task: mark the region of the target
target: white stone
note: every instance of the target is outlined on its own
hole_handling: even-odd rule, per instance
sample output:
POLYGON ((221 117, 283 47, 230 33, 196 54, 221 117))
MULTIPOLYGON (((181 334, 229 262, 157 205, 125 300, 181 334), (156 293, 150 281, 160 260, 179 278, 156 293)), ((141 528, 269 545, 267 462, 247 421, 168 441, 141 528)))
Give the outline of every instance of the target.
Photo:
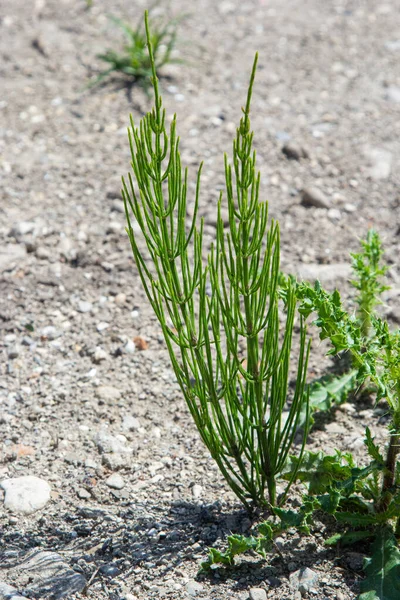
POLYGON ((93 356, 93 359, 95 363, 99 363, 104 360, 107 359, 108 355, 106 351, 100 347, 97 347, 93 356))
POLYGON ((127 415, 123 418, 122 425, 122 429, 125 431, 131 431, 139 429, 141 425, 140 426, 140 421, 135 417, 131 415, 127 415))
POLYGON ((111 435, 108 431, 102 430, 96 434, 95 439, 98 448, 101 453, 119 453, 123 454, 132 453, 132 448, 126 445, 127 441, 125 436, 121 435, 115 436, 111 435))
POLYGON ((249 596, 250 600, 265 600, 267 599, 267 595, 265 590, 261 588, 251 588, 249 591, 249 596))
POLYGON ((91 311, 93 306, 91 302, 85 301, 79 301, 78 306, 78 311, 82 313, 86 313, 91 311))
POLYGON ((110 476, 109 476, 105 483, 108 487, 119 490, 123 488, 125 485, 124 478, 123 480, 122 476, 117 473, 114 473, 110 476))
POLYGON ((195 484, 192 489, 193 498, 198 499, 201 497, 202 493, 202 486, 198 485, 200 484, 195 484))
POLYGON ((28 515, 31 514, 44 507, 50 499, 51 490, 50 486, 46 481, 35 476, 24 476, 19 478, 6 479, 0 482, 0 486, 5 492, 4 506, 11 511, 28 515))

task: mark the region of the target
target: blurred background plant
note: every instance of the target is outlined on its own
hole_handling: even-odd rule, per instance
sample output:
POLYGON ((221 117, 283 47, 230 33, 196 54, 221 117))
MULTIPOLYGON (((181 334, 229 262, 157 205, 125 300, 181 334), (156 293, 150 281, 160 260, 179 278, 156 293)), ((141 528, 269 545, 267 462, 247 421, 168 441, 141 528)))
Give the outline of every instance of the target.
MULTIPOLYGON (((110 49, 96 56, 110 66, 102 71, 89 83, 89 87, 93 87, 119 72, 127 77, 127 82, 131 84, 139 84, 147 93, 151 85, 152 70, 147 47, 146 33, 141 19, 135 28, 124 20, 114 16, 109 16, 110 20, 123 32, 126 40, 120 51, 110 49)), ((183 62, 175 57, 174 52, 176 46, 177 30, 179 24, 186 15, 182 15, 169 20, 164 20, 160 18, 152 18, 151 23, 151 40, 155 64, 157 71, 167 64, 183 62)))

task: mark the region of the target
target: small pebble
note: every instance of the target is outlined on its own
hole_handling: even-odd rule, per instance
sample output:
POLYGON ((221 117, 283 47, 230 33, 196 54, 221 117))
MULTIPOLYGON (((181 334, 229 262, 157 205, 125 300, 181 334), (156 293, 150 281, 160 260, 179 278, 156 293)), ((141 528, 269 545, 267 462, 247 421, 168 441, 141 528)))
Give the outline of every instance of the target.
POLYGON ((308 158, 309 156, 307 150, 300 145, 295 142, 287 142, 282 148, 283 153, 287 158, 295 160, 299 160, 302 158, 308 158))
POLYGON ((267 595, 265 590, 261 588, 251 588, 249 591, 249 596, 250 600, 267 600, 267 595))
POLYGON ((190 580, 186 585, 186 592, 187 592, 189 596, 195 597, 203 591, 203 585, 193 580, 190 580))
POLYGON ((79 301, 78 306, 78 311, 82 313, 87 313, 91 311, 93 307, 92 303, 87 301, 79 301))
POLYGON ((315 187, 304 188, 302 195, 302 199, 301 202, 303 206, 309 207, 326 208, 330 208, 330 203, 328 199, 322 191, 315 187))
POLYGON ((19 356, 20 352, 19 346, 15 345, 9 348, 7 352, 8 358, 12 360, 17 358, 19 356))
POLYGON ((123 488, 125 485, 124 478, 123 480, 122 476, 117 473, 113 473, 105 482, 108 487, 119 490, 123 488))

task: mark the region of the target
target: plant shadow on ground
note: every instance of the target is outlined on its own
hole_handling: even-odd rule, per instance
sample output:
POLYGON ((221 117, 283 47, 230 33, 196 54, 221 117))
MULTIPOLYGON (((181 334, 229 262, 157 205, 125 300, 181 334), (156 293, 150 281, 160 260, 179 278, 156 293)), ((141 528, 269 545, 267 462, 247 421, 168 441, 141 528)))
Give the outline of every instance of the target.
MULTIPOLYGON (((146 580, 158 583, 189 561, 200 568, 200 562, 206 558, 208 546, 226 542, 226 536, 233 532, 248 535, 253 524, 245 510, 237 506, 223 507, 219 502, 203 505, 190 502, 180 501, 164 507, 148 503, 121 504, 117 506, 78 506, 75 511, 64 512, 56 522, 50 517, 41 517, 36 530, 24 532, 17 531, 11 526, 5 527, 1 536, 0 571, 7 568, 12 580, 8 582, 15 585, 12 569, 22 564, 28 551, 51 551, 59 553, 73 570, 84 575, 90 586, 95 582, 108 589, 108 585, 122 584, 132 576, 137 566, 147 569, 146 580)), ((213 586, 229 581, 238 592, 263 581, 273 588, 279 588, 290 575, 289 562, 294 563, 296 568, 311 567, 332 559, 342 566, 342 560, 335 550, 318 546, 314 538, 288 536, 283 549, 273 552, 265 561, 248 554, 238 566, 214 570, 207 574, 202 574, 197 577, 213 586)), ((344 579, 350 589, 354 587, 356 576, 346 567, 343 572, 344 579)), ((3 580, 11 579, 6 575, 3 580)))

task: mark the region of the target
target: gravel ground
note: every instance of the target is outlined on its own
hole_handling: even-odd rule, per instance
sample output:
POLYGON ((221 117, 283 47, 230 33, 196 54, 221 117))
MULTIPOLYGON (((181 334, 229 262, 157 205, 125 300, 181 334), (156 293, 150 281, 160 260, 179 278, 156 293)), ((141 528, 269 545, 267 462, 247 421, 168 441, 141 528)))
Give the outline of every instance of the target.
MULTIPOLYGON (((106 17, 110 13, 138 22, 146 3, 95 0, 90 11, 83 0, 37 0, 29 5, 23 0, 2 0, 0 20, 2 94, 0 101, 0 162, 1 184, 0 225, 0 481, 30 475, 46 481, 41 503, 30 512, 13 512, 0 500, 0 598, 8 598, 4 582, 30 598, 79 598, 125 600, 150 598, 275 599, 311 597, 345 600, 357 597, 362 561, 362 552, 339 552, 323 546, 330 524, 316 522, 311 537, 286 536, 267 563, 247 558, 236 571, 195 578, 209 545, 223 545, 228 531, 247 532, 252 524, 218 474, 191 421, 171 371, 160 331, 143 294, 125 233, 119 178, 130 168, 126 132, 130 112, 137 121, 151 104, 140 88, 127 89, 120 78, 89 91, 84 85, 101 66, 95 55, 118 43, 119 33, 106 17), (300 585, 296 577, 304 568, 310 587, 300 585)), ((179 56, 187 62, 165 68, 161 87, 169 115, 177 111, 183 163, 189 165, 193 188, 196 166, 205 159, 201 206, 208 240, 214 236, 215 203, 224 180, 222 154, 229 150, 245 95, 254 52, 259 51, 260 59, 253 99, 252 118, 264 197, 268 197, 271 217, 280 219, 283 267, 348 292, 348 252, 357 250, 370 225, 378 229, 385 244, 391 288, 383 308, 393 323, 400 323, 399 219, 400 113, 400 16, 396 1, 356 0, 266 0, 220 1, 200 0, 192 5, 180 31, 179 56)), ((310 448, 353 450, 356 456, 362 453, 362 430, 368 423, 380 437, 385 423, 371 404, 344 405, 310 434, 310 448)), ((317 340, 309 378, 319 375, 331 366, 317 340)), ((187 3, 175 0, 158 5, 159 14, 179 15, 187 11, 187 3)), ((25 501, 35 502, 34 494, 24 492, 25 501)))

